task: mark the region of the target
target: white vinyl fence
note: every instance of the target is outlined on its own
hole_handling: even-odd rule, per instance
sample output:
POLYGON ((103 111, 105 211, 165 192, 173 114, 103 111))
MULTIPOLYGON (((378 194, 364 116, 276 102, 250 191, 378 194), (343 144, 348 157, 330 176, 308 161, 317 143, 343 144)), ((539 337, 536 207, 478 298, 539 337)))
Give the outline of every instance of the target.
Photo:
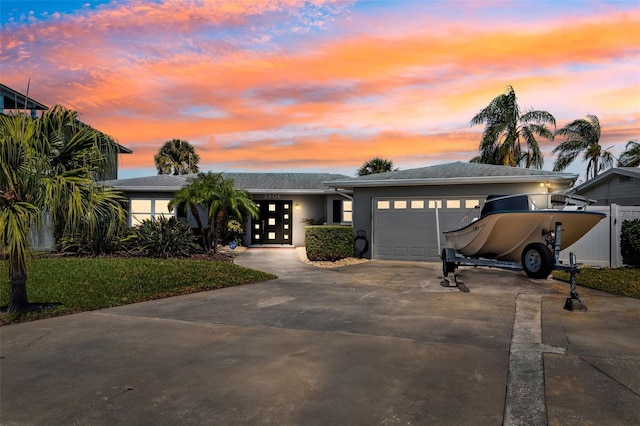
POLYGON ((620 248, 620 239, 622 223, 625 220, 629 220, 640 219, 640 207, 628 206, 620 206, 613 204, 610 206, 592 206, 588 207, 589 211, 603 212, 607 214, 607 217, 599 222, 595 227, 579 240, 575 243, 561 252, 560 257, 565 263, 569 263, 569 255, 572 251, 576 256, 577 262, 585 265, 605 267, 619 267, 623 266, 622 258, 620 248))

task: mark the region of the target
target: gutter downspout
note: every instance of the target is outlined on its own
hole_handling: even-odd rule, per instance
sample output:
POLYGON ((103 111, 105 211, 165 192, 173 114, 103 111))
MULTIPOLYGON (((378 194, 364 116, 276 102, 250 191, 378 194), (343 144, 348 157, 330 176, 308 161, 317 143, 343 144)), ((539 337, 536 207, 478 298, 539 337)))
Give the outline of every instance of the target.
POLYGON ((350 195, 343 192, 342 191, 341 193, 339 188, 334 188, 335 192, 344 197, 352 201, 353 201, 353 196, 350 195))

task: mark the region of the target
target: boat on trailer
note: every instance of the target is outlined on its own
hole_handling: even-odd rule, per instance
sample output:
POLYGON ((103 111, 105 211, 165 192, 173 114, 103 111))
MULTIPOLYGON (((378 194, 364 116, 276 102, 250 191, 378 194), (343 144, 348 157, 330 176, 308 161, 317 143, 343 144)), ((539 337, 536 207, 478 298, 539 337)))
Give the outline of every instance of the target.
POLYGON ((574 266, 568 267, 559 261, 559 252, 576 242, 604 218, 607 214, 585 210, 594 201, 583 197, 561 193, 543 193, 537 194, 494 195, 487 197, 483 204, 470 211, 463 219, 459 229, 444 232, 447 248, 442 250, 443 272, 445 277, 459 266, 466 265, 489 266, 516 270, 523 269, 530 278, 546 278, 553 269, 576 270, 574 266))

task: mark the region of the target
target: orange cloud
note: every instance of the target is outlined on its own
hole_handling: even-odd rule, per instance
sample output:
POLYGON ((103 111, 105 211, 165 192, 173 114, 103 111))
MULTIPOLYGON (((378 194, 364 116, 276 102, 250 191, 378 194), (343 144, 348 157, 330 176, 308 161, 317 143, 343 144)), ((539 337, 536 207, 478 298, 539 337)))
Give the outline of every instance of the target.
MULTIPOLYGON (((296 0, 266 1, 193 2, 184 0, 151 3, 137 0, 123 4, 114 3, 87 14, 60 17, 50 22, 11 26, 11 31, 3 31, 3 82, 21 91, 29 75, 32 79, 32 97, 49 105, 61 103, 81 111, 86 122, 112 135, 135 152, 121 163, 128 167, 153 167, 153 156, 164 141, 176 137, 193 141, 205 163, 257 167, 329 165, 359 165, 373 155, 405 160, 449 155, 470 158, 476 152, 481 128, 469 128, 469 119, 509 85, 515 88, 522 107, 547 110, 556 116, 559 126, 590 113, 600 116, 605 140, 621 136, 639 139, 640 79, 637 73, 640 51, 640 7, 624 12, 601 10, 589 17, 544 16, 543 20, 511 24, 498 20, 470 21, 474 13, 465 10, 457 21, 436 22, 428 15, 412 17, 412 25, 381 25, 379 20, 352 13, 348 24, 340 20, 350 4, 317 0, 314 6, 327 9, 327 16, 305 12, 310 3, 296 0), (334 18, 340 36, 322 30, 300 37, 309 28, 321 28, 334 18)), ((419 10, 420 4, 407 3, 419 10)))

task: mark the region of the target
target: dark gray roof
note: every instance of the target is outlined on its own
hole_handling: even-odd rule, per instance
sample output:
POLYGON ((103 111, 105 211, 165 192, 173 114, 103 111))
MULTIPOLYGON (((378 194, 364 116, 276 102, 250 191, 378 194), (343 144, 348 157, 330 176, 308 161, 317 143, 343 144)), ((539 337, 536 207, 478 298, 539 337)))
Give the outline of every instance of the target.
POLYGON ((223 173, 224 176, 234 179, 236 187, 251 191, 252 190, 324 190, 328 188, 323 182, 335 180, 348 179, 348 176, 339 174, 321 173, 223 173))
POLYGON ((125 191, 174 192, 181 188, 188 183, 188 176, 160 175, 154 175, 154 176, 120 179, 100 182, 105 186, 110 186, 125 191))
POLYGON ((32 110, 48 110, 48 107, 38 102, 31 98, 27 98, 24 94, 20 93, 15 90, 8 87, 3 84, 0 84, 0 95, 3 101, 2 109, 13 110, 25 109, 32 110), (24 107, 26 102, 26 108, 24 107))
POLYGON ((573 190, 578 193, 598 185, 618 176, 627 176, 640 179, 640 168, 636 167, 614 167, 616 168, 611 168, 601 173, 597 176, 585 182, 578 186, 573 190))
MULTIPOLYGON (((251 192, 271 192, 275 191, 284 192, 317 193, 329 190, 324 181, 348 179, 347 175, 323 173, 222 173, 225 177, 233 179, 236 187, 251 192)), ((162 175, 105 181, 101 183, 106 186, 111 186, 126 191, 172 192, 176 191, 185 185, 197 175, 192 174, 179 176, 169 175, 162 175)))
POLYGON ((351 178, 345 180, 325 182, 332 187, 339 187, 392 186, 479 183, 490 183, 510 181, 517 182, 535 181, 543 179, 548 180, 574 181, 579 176, 575 174, 493 165, 462 162, 456 162, 419 168, 387 172, 351 178))

